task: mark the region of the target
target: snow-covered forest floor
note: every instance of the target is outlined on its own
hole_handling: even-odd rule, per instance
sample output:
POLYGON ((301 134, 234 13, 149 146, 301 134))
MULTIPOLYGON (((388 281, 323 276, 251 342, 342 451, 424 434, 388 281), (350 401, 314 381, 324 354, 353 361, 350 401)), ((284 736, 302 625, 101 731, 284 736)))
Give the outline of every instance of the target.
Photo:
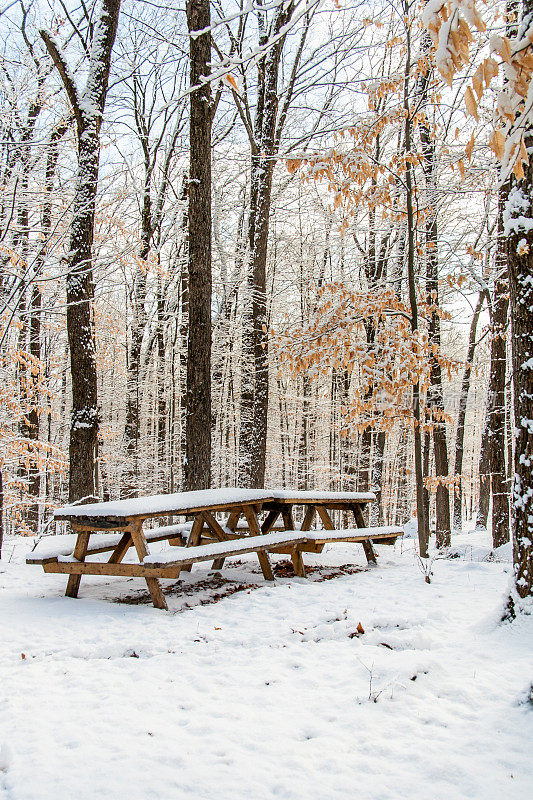
POLYGON ((533 707, 531 703, 533 615, 523 614, 512 624, 499 623, 511 575, 509 546, 492 556, 487 533, 456 535, 453 549, 459 557, 434 559, 432 583, 427 585, 410 540, 380 549, 379 568, 368 570, 359 545, 335 545, 305 562, 322 565, 305 580, 287 576, 281 564, 276 585, 265 585, 254 557, 235 560, 218 576, 197 565, 179 586, 166 587, 170 613, 154 610, 141 580, 83 578, 79 600, 64 598, 65 578, 23 563, 32 541, 8 538, 0 568, 0 798, 8 800, 204 799, 245 800, 252 798, 394 800, 405 798, 506 800, 533 796, 533 707))

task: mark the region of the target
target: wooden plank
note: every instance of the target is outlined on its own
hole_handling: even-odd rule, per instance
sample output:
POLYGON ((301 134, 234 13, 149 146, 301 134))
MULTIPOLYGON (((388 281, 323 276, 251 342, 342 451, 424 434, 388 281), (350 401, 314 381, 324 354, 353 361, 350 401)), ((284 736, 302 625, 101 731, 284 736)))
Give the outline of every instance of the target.
POLYGON ((274 577, 268 554, 266 551, 258 551, 258 558, 262 571, 265 580, 270 581, 274 581, 274 577))
POLYGON ((367 523, 363 512, 363 508, 359 505, 354 504, 351 508, 354 518, 357 527, 361 528, 362 527, 367 527, 367 523))
POLYGON ((335 528, 330 516, 327 511, 323 505, 316 504, 316 510, 320 518, 323 525, 326 530, 334 530, 335 528))
POLYGON ((248 501, 241 500, 233 502, 215 503, 185 508, 176 508, 170 505, 163 510, 147 513, 102 516, 68 515, 57 513, 53 514, 56 520, 65 520, 70 521, 81 529, 86 530, 116 530, 129 528, 132 523, 154 518, 165 517, 170 515, 179 516, 192 516, 200 513, 204 510, 220 512, 232 512, 245 506, 257 507, 261 508, 265 502, 275 500, 267 495, 265 498, 252 499, 248 501))
MULTIPOLYGON (((130 532, 140 563, 148 554, 148 549, 142 528, 142 521, 131 526, 130 532)), ((169 610, 160 586, 159 581, 156 577, 145 577, 146 581, 154 607, 164 610, 169 610)))
POLYGON ((377 560, 375 552, 373 548, 372 543, 370 540, 367 539, 362 541, 362 544, 368 564, 372 564, 377 565, 377 560))
MULTIPOLYGON (((368 564, 377 565, 377 560, 376 555, 371 542, 368 538, 361 542, 367 559, 368 564)), ((361 506, 354 504, 352 510, 357 527, 361 528, 367 525, 361 506)))
POLYGON ((231 512, 226 523, 226 527, 234 532, 236 530, 238 523, 242 514, 241 508, 239 508, 231 512))
MULTIPOLYGON (((94 546, 90 541, 86 555, 87 556, 108 552, 112 553, 120 543, 116 544, 111 544, 99 546, 94 546)), ((32 557, 32 552, 26 557, 26 563, 31 564, 42 565, 46 563, 55 562, 57 559, 58 555, 51 555, 41 559, 39 556, 32 557)), ((154 536, 148 535, 146 541, 155 542, 168 540, 170 544, 172 540, 168 539, 168 534, 162 534, 160 535, 154 536)), ((178 542, 179 546, 184 546, 185 542, 181 537, 178 542)), ((123 535, 130 536, 129 532, 123 535)), ((130 546, 134 546, 132 541, 130 546)))
MULTIPOLYGON (((201 534, 204 526, 204 519, 200 513, 196 515, 194 520, 187 544, 187 547, 193 547, 198 546, 201 538, 201 534)), ((183 568, 184 571, 190 572, 192 568, 192 562, 187 564, 183 568)))
POLYGON ((287 505, 305 506, 310 505, 320 506, 332 510, 350 510, 354 504, 359 504, 363 507, 372 501, 368 499, 355 500, 329 500, 321 498, 311 497, 303 499, 296 497, 289 497, 285 498, 277 498, 273 500, 265 500, 262 505, 262 510, 280 510, 287 505))
POLYGON ((97 517, 77 517, 53 517, 58 520, 65 519, 69 521, 73 531, 78 532, 90 532, 94 531, 105 532, 124 531, 128 529, 130 524, 127 520, 117 519, 109 519, 97 517))
POLYGON ((201 515, 204 519, 207 525, 212 532, 219 541, 224 541, 230 538, 216 519, 211 512, 207 511, 203 511, 201 515))
POLYGON ((287 507, 283 508, 282 513, 282 517, 284 525, 286 530, 295 530, 296 528, 292 512, 292 505, 287 507))
POLYGON ((264 537, 260 536, 256 537, 245 537, 238 539, 231 539, 223 543, 225 547, 217 548, 218 552, 198 553, 198 548, 187 548, 187 555, 183 555, 171 561, 156 561, 152 560, 144 566, 162 568, 166 566, 191 563, 211 560, 215 557, 238 555, 255 552, 275 550, 279 546, 293 546, 297 544, 303 544, 305 541, 305 535, 297 531, 289 533, 286 539, 278 544, 269 544, 262 541, 264 537))
POLYGON ((120 563, 124 557, 130 547, 133 546, 133 541, 130 533, 126 532, 122 537, 119 543, 113 551, 108 563, 120 563))
POLYGON ((57 561, 50 563, 43 564, 43 570, 48 573, 54 573, 74 575, 97 575, 101 576, 155 578, 178 579, 181 567, 173 565, 162 567, 123 563, 113 564, 106 562, 85 562, 57 561))
MULTIPOLYGON (((305 567, 300 549, 296 546, 292 550, 290 554, 295 575, 299 577, 306 577, 305 567)), ((288 505, 282 509, 282 518, 286 530, 295 530, 296 528, 292 512, 292 505, 288 505)))
MULTIPOLYGON (((241 509, 238 509, 232 512, 231 512, 226 523, 226 527, 234 533, 236 529, 241 515, 241 509)), ((215 571, 221 570, 223 568, 225 561, 225 557, 221 557, 214 560, 211 569, 215 571)))
MULTIPOLYGON (((243 512, 248 524, 249 529, 252 536, 261 536, 262 532, 259 525, 255 508, 248 506, 243 506, 243 512)), ((258 558, 265 580, 269 581, 273 581, 274 577, 271 566, 269 557, 267 553, 263 551, 264 552, 258 552, 258 558)))
MULTIPOLYGON (((73 555, 78 561, 83 561, 86 555, 89 543, 90 536, 90 532, 80 532, 74 548, 73 555)), ((81 579, 81 574, 74 574, 69 577, 65 594, 70 597, 77 598, 81 579)))
MULTIPOLYGON (((321 532, 317 532, 317 537, 313 536, 312 541, 318 544, 323 544, 339 542, 356 543, 361 543, 365 541, 375 542, 390 544, 393 537, 384 534, 378 535, 374 535, 370 534, 358 536, 356 535, 344 536, 340 530, 338 537, 332 538, 321 538, 319 534, 321 532)), ((398 537, 394 537, 395 540, 398 537)))
POLYGON ((273 529, 274 525, 280 514, 280 510, 270 510, 265 519, 261 525, 261 531, 263 534, 267 534, 273 529))
POLYGON ((249 506, 243 506, 243 512, 247 522, 250 533, 253 536, 261 536, 262 532, 258 521, 256 512, 254 507, 249 506))
POLYGON ((291 558, 293 565, 294 571, 296 576, 304 578, 306 577, 305 565, 303 560, 302 553, 299 546, 295 546, 291 554, 291 558))
POLYGON ((316 510, 315 505, 307 506, 303 521, 301 527, 301 531, 310 531, 315 516, 316 510))
MULTIPOLYGON (((300 544, 299 548, 302 552, 319 553, 323 551, 326 542, 318 542, 314 541, 306 541, 300 544)), ((282 554, 292 556, 292 546, 283 545, 269 548, 269 553, 282 554)))

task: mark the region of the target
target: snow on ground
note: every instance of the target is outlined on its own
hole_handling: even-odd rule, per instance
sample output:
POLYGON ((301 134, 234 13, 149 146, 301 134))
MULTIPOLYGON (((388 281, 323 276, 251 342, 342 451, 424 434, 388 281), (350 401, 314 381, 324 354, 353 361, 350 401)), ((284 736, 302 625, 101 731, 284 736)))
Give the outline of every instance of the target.
POLYGON ((41 568, 23 563, 32 542, 9 538, 0 567, 0 797, 4 800, 146 800, 282 798, 288 800, 396 800, 400 798, 508 800, 533 796, 533 707, 531 703, 533 615, 522 615, 512 624, 499 622, 511 575, 508 548, 492 557, 486 533, 455 536, 453 558, 434 560, 432 584, 426 583, 410 542, 379 548, 379 568, 367 570, 360 545, 331 545, 320 555, 306 555, 306 563, 322 565, 307 580, 280 576, 275 585, 264 584, 254 556, 241 557, 217 576, 203 563, 168 589, 169 613, 153 609, 140 579, 83 578, 79 600, 64 598, 65 576, 43 574, 41 568), (357 571, 336 567, 358 563, 357 571))

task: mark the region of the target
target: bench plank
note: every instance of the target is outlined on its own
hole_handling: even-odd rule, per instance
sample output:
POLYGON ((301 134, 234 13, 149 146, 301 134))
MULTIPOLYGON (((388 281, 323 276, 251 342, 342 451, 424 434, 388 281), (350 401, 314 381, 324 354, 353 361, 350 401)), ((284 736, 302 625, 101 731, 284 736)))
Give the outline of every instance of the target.
POLYGON ((191 564, 195 562, 206 561, 219 557, 224 557, 254 552, 265 551, 277 545, 295 545, 306 542, 307 533, 299 531, 288 531, 286 532, 275 532, 264 535, 246 537, 208 544, 192 548, 173 548, 172 552, 148 555, 143 561, 143 565, 146 566, 162 568, 166 566, 184 564, 191 564))
POLYGON ((307 538, 317 543, 321 543, 351 541, 360 543, 364 541, 379 541, 382 539, 391 539, 403 536, 403 529, 397 526, 381 526, 379 527, 366 527, 346 529, 312 530, 307 533, 307 538))
MULTIPOLYGON (((45 536, 38 541, 33 551, 29 553, 26 559, 27 564, 42 564, 54 561, 60 556, 67 556, 72 554, 77 540, 77 534, 61 534, 56 536, 45 536)), ((91 535, 88 548, 87 555, 91 555, 114 551, 123 541, 125 536, 129 536, 129 532, 122 534, 95 533, 91 535)), ((180 539, 182 543, 190 531, 192 523, 181 523, 168 526, 162 526, 144 531, 145 538, 149 542, 163 541, 173 537, 180 539)), ((133 546, 133 541, 129 546, 133 546)))

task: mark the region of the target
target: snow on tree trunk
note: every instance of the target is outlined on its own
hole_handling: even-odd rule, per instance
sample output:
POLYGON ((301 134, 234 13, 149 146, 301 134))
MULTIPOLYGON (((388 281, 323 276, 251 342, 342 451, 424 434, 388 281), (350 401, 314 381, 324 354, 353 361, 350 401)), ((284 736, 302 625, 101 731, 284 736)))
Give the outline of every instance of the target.
MULTIPOLYGON (((531 158, 524 177, 510 191, 505 211, 505 231, 508 236, 508 259, 512 337, 515 425, 515 453, 514 476, 511 496, 515 561, 515 579, 517 592, 522 598, 533 594, 533 358, 533 166, 531 158)), ((526 138, 528 152, 533 145, 533 134, 526 138)))

